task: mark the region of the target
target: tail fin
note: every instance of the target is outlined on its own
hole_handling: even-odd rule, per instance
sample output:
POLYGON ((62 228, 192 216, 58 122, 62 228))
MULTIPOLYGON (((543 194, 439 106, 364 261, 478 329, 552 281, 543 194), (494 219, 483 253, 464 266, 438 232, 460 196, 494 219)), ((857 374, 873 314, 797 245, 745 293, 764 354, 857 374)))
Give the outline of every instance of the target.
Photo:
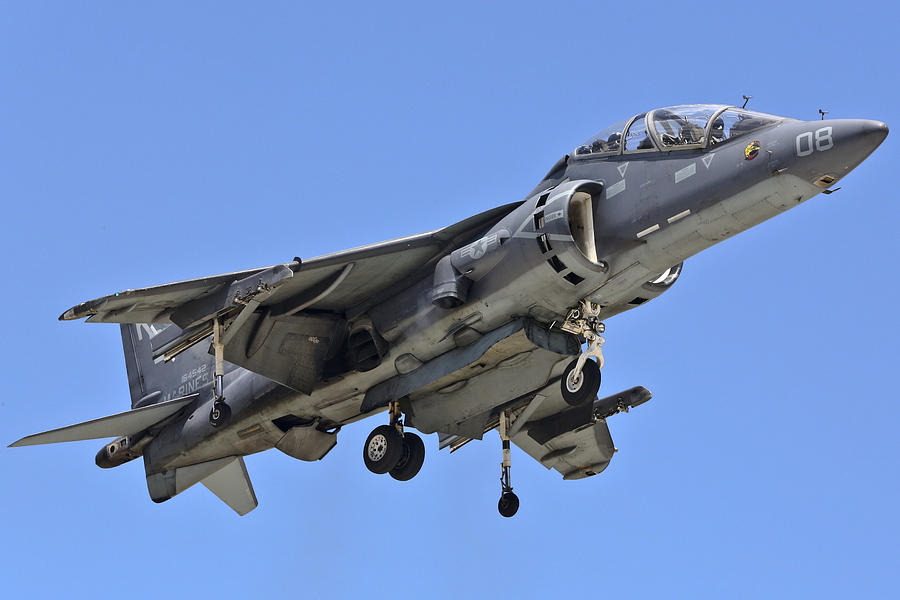
POLYGON ((154 362, 152 355, 152 340, 168 327, 176 327, 172 325, 137 324, 120 324, 132 408, 137 408, 199 392, 201 388, 212 385, 214 360, 209 354, 207 344, 197 344, 169 362, 154 362))

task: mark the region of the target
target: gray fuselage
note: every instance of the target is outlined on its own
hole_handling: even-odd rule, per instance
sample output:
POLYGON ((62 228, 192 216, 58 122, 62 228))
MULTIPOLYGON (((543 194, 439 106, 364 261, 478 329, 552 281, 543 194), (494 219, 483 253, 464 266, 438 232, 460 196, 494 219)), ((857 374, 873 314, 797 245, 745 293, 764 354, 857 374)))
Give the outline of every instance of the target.
MULTIPOLYGON (((521 316, 549 326, 561 322, 583 298, 600 305, 603 320, 654 298, 674 283, 686 258, 805 201, 835 183, 873 151, 888 133, 884 123, 864 120, 799 121, 784 119, 718 144, 664 151, 657 135, 654 149, 570 156, 560 162, 518 207, 446 260, 444 280, 428 271, 388 298, 373 298, 347 314, 348 322, 363 324, 383 339, 387 349, 378 366, 367 371, 332 374, 307 395, 298 393, 242 368, 232 367, 226 374, 225 396, 234 413, 229 425, 216 429, 207 420, 212 400, 210 369, 197 381, 202 400, 192 411, 167 425, 143 451, 149 473, 235 455, 244 455, 272 448, 285 433, 273 423, 288 414, 336 428, 384 409, 384 404, 362 411, 368 390, 407 373, 521 316), (448 308, 435 304, 438 288, 459 296, 458 305, 448 308), (465 280, 456 292, 455 282, 465 280)), ((483 398, 476 410, 444 401, 444 412, 490 410, 511 398, 483 398)), ((436 402, 431 396, 412 397, 412 407, 427 405, 436 402)), ((192 368, 191 360, 212 360, 203 356, 183 359, 185 369, 192 368)), ((429 433, 429 422, 416 420, 416 427, 429 433)), ((551 374, 535 375, 545 383, 551 374)))

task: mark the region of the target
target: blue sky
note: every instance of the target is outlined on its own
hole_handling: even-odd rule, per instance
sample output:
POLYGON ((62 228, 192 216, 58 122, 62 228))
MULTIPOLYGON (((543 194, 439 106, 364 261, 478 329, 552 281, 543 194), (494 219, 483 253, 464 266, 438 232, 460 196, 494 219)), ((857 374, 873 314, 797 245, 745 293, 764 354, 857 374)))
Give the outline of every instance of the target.
MULTIPOLYGON (((799 3, 407 3, 4 3, 0 9, 0 196, 5 211, 0 246, 6 283, 0 432, 4 445, 31 433, 125 410, 129 399, 117 327, 55 321, 69 305, 118 290, 280 262, 436 228, 497 205, 521 199, 558 158, 610 123, 654 107, 689 102, 737 103, 752 93, 751 108, 796 118, 865 117, 900 127, 894 3, 799 3)), ((608 421, 618 452, 605 474, 568 483, 514 448, 513 482, 523 507, 510 521, 496 515, 500 449, 495 433, 449 457, 430 439, 423 473, 406 485, 367 473, 360 446, 378 418, 346 427, 326 460, 308 465, 273 451, 246 459, 261 506, 241 519, 200 486, 160 506, 149 501, 140 462, 103 472, 92 463, 101 441, 0 451, 0 572, 7 597, 180 596, 191 590, 211 596, 284 595, 339 597, 394 593, 433 597, 576 594, 628 597, 889 597, 897 594, 900 549, 897 375, 897 147, 896 132, 830 196, 823 196, 687 261, 680 283, 659 299, 608 321, 603 392, 644 384, 655 393, 651 402, 608 421)))

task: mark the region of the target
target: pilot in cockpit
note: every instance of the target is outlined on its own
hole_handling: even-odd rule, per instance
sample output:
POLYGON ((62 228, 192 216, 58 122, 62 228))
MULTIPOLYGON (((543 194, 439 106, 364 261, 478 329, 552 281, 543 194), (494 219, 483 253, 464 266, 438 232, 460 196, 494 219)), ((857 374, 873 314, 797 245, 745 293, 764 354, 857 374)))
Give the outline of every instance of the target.
POLYGON ((725 132, 725 125, 722 117, 717 117, 712 124, 710 132, 710 144, 717 144, 725 141, 726 137, 725 132))
POLYGON ((703 129, 687 120, 684 120, 679 132, 679 140, 681 144, 698 144, 703 142, 703 129))
POLYGON ((621 132, 613 132, 608 138, 606 143, 609 151, 618 152, 621 139, 621 132))
POLYGON ((782 118, 740 108, 718 105, 680 105, 656 110, 623 120, 606 128, 574 151, 576 157, 617 155, 622 152, 626 153, 658 149, 664 151, 694 149, 721 144, 766 126, 779 122, 782 118), (707 129, 710 134, 706 140, 707 129))
POLYGON ((657 125, 657 130, 663 145, 667 147, 700 143, 702 140, 703 130, 680 115, 665 109, 660 109, 654 113, 653 118, 657 125))

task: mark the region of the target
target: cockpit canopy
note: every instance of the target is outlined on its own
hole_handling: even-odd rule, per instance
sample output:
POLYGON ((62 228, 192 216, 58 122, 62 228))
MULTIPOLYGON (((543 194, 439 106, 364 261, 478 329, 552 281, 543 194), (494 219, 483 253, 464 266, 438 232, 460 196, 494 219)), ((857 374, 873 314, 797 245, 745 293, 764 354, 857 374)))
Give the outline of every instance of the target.
POLYGON ((575 158, 614 155, 621 153, 680 150, 702 148, 716 145, 784 120, 784 118, 739 108, 719 105, 705 105, 695 104, 662 108, 621 121, 607 128, 574 150, 575 158))

